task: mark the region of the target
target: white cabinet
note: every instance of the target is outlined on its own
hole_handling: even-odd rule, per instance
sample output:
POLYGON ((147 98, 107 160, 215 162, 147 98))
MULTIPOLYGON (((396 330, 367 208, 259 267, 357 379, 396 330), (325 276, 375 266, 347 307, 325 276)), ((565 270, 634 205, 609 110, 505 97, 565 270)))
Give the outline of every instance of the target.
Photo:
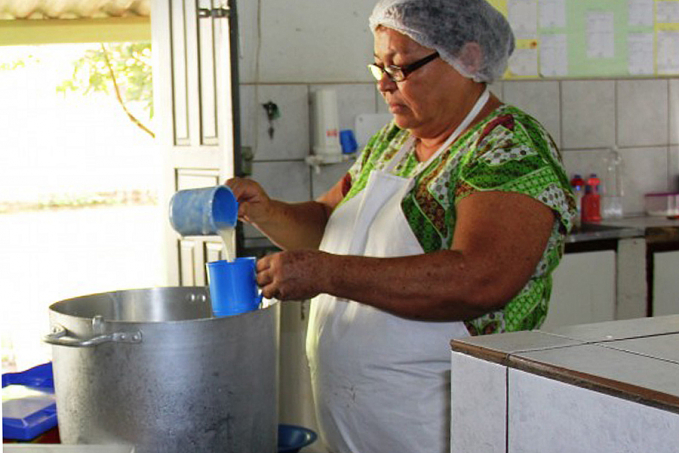
POLYGON ((649 406, 523 371, 509 368, 507 380, 509 406, 507 417, 508 447, 505 453, 589 453, 612 452, 644 453, 648 452, 667 453, 676 452, 677 448, 670 439, 675 439, 679 428, 679 414, 649 406))
POLYGON ((679 428, 679 387, 676 345, 679 340, 679 315, 656 318, 646 318, 567 327, 552 333, 537 330, 471 337, 451 341, 451 452, 518 453, 590 453, 613 452, 642 453, 676 453, 679 428))
POLYGON ((653 315, 658 316, 674 314, 679 314, 679 251, 667 251, 653 253, 653 315))
POLYGON ((612 250, 565 254, 559 266, 553 274, 553 286, 548 315, 542 328, 551 328, 579 324, 608 321, 615 320, 616 292, 616 252, 612 250))

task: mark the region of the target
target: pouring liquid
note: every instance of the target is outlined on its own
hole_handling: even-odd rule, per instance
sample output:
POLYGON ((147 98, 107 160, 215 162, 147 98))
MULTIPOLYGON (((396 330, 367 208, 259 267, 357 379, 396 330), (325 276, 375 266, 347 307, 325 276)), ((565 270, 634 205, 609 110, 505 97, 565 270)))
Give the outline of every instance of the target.
POLYGON ((223 244, 223 250, 226 262, 232 262, 236 258, 235 243, 235 228, 227 228, 225 229, 219 229, 218 233, 222 240, 223 244))

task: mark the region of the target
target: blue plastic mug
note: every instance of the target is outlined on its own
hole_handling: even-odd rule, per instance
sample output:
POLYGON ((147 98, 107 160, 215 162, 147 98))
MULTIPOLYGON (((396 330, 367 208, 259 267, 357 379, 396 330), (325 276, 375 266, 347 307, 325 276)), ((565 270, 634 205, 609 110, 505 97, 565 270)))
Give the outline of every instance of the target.
POLYGON ((262 299, 262 295, 258 288, 256 281, 256 257, 242 257, 230 262, 223 260, 207 263, 208 280, 213 311, 214 315, 218 317, 236 315, 256 310, 259 308, 262 299))
POLYGON ((238 208, 238 203, 232 191, 225 185, 205 188, 182 190, 175 193, 170 202, 170 222, 175 231, 184 236, 199 235, 216 235, 221 230, 233 228, 237 224, 238 208))

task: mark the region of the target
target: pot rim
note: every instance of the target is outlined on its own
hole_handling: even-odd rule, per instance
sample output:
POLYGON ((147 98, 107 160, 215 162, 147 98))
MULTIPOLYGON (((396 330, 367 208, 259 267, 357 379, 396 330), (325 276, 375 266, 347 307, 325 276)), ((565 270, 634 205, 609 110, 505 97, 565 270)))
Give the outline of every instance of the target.
MULTIPOLYGON (((190 294, 192 290, 201 293, 206 296, 208 300, 210 296, 208 287, 200 286, 161 286, 157 287, 137 288, 130 289, 110 291, 89 294, 61 300, 53 303, 48 308, 50 313, 78 320, 89 322, 96 316, 86 316, 63 312, 64 305, 77 301, 92 298, 120 295, 127 293, 149 293, 172 290, 176 290, 190 294)), ((145 320, 147 321, 111 319, 102 315, 102 321, 107 324, 117 325, 121 325, 178 324, 201 322, 232 322, 236 319, 255 316, 259 311, 269 310, 279 304, 279 300, 268 300, 267 305, 257 310, 236 315, 219 317, 214 316, 206 317, 172 320, 145 320)))

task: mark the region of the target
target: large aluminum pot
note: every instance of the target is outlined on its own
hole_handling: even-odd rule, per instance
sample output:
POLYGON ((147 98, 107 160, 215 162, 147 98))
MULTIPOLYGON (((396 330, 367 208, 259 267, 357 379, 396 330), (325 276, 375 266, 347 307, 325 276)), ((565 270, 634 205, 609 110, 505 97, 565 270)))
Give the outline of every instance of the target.
POLYGON ((96 294, 57 302, 50 306, 51 333, 44 340, 53 345, 53 365, 60 435, 63 442, 69 444, 131 444, 136 446, 136 453, 241 452, 277 452, 278 304, 260 310, 231 317, 212 318, 208 291, 203 287, 168 287, 96 294))

